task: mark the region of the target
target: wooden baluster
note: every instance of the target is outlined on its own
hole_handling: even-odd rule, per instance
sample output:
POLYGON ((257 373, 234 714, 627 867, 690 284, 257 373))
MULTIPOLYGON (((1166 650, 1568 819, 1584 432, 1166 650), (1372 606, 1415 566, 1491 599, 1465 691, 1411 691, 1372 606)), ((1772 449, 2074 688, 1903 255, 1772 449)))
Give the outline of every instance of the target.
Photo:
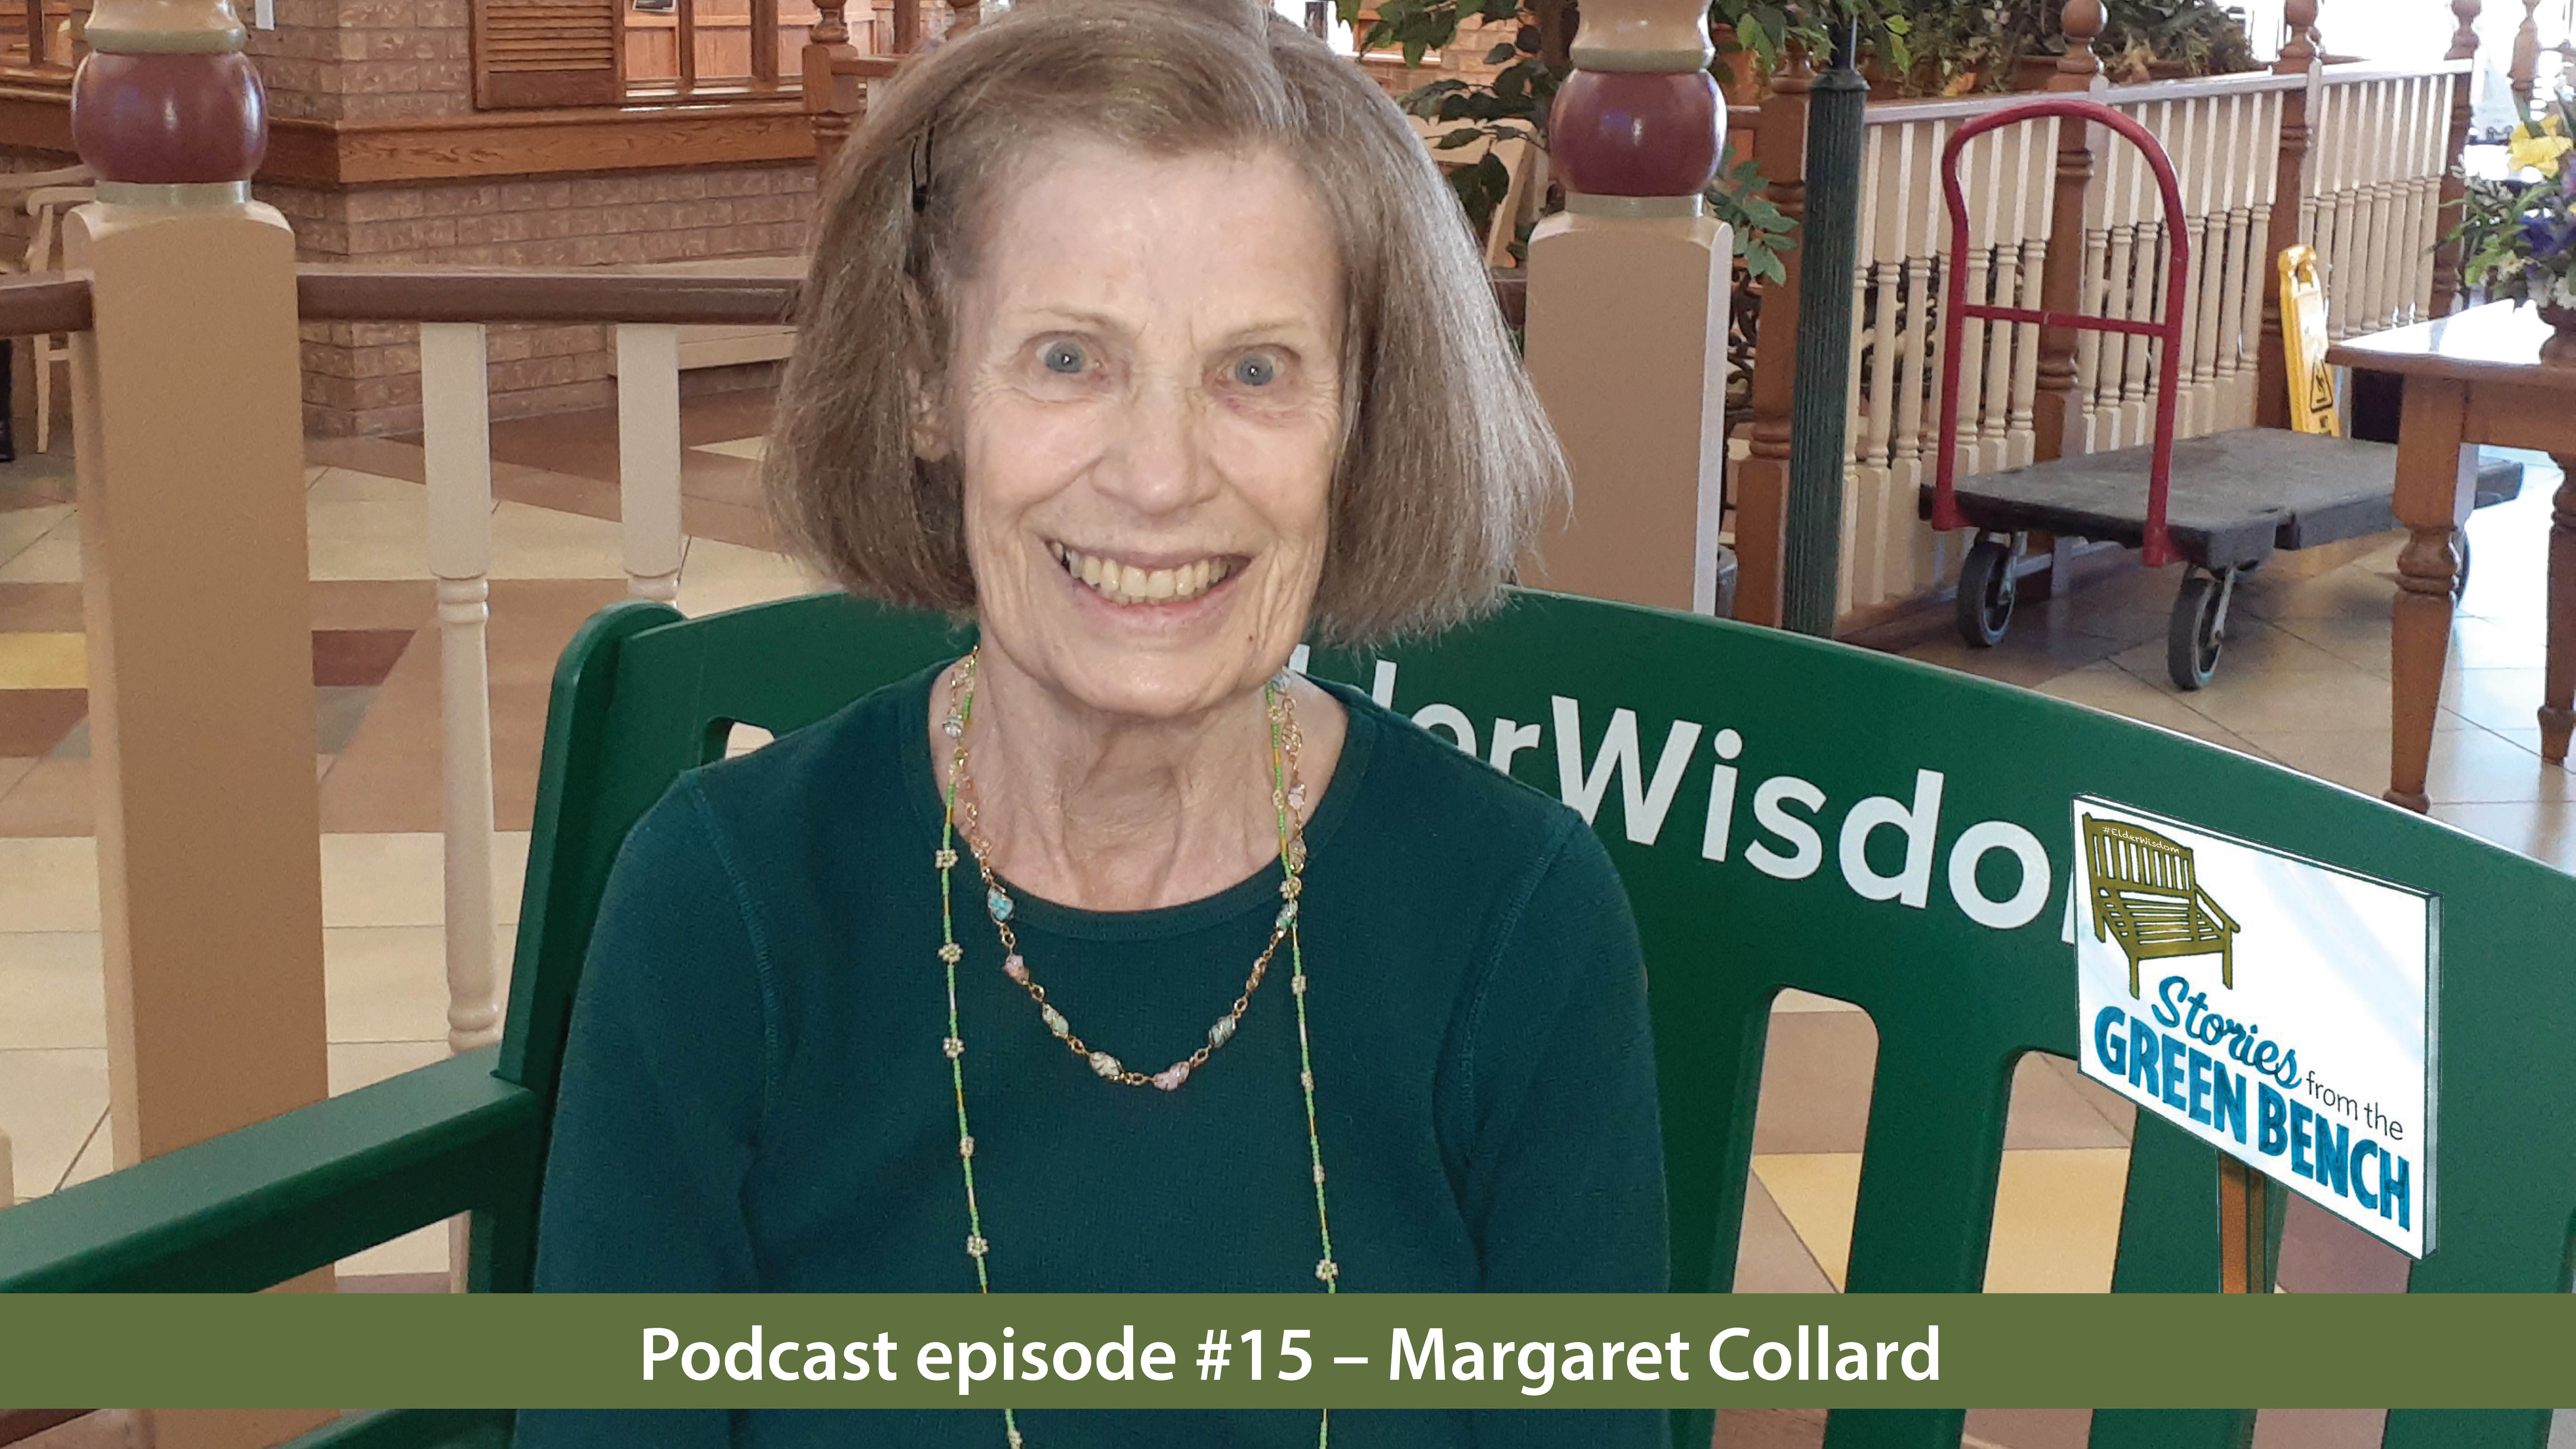
POLYGON ((2196 436, 2220 430, 2217 412, 2219 354, 2226 343, 2222 327, 2225 285, 2226 218, 2237 173, 2244 113, 2241 96, 2210 97, 2192 104, 2204 119, 2200 148, 2205 174, 2194 208, 2193 256, 2193 328, 2189 395, 2196 436))
POLYGON ((2213 231, 2214 239, 2225 246, 2225 265, 2219 281, 2219 336, 2216 361, 2214 412, 2220 431, 2251 426, 2252 416, 2242 389, 2252 361, 2251 339, 2245 334, 2249 319, 2260 315, 2247 310, 2250 271, 2249 242, 2254 232, 2252 205, 2263 163, 2276 143, 2276 111, 2267 95, 2241 97, 2238 109, 2241 124, 2230 139, 2230 189, 2222 227, 2213 231))
POLYGON ((2413 164, 2407 186, 2412 286, 2399 321, 2409 323, 2430 318, 2434 267, 2438 243, 2439 187, 2448 165, 2443 149, 2447 140, 2449 117, 2448 97, 2458 78, 2445 75, 2419 78, 2414 140, 2410 152, 2413 164))
MULTIPOLYGON (((848 42, 844 0, 818 0, 818 18, 809 29, 808 41, 801 54, 801 87, 805 110, 813 131, 818 170, 827 174, 865 104, 859 78, 837 72, 834 61, 857 58, 858 50, 848 42)), ((898 13, 910 13, 911 0, 903 0, 898 13)))
POLYGON ((2390 79, 2355 88, 2357 100, 2372 110, 2362 160, 2369 178, 2355 202, 2366 218, 2360 267, 2368 279, 2362 293, 2363 308, 2353 330, 2357 333, 2383 330, 2393 325, 2403 281, 2413 273, 2413 256, 2401 257, 2396 249, 2405 233, 2399 215, 2398 167, 2407 153, 2402 131, 2410 110, 2406 94, 2412 84, 2402 79, 2390 79))
POLYGON ((2403 144, 2395 170, 2394 246, 2406 264, 2396 286, 2390 314, 2390 326, 2405 325, 2419 319, 2428 307, 2433 237, 2430 229, 2433 212, 2432 192, 2438 172, 2434 139, 2448 118, 2435 114, 2446 77, 2416 76, 2406 82, 2409 103, 2404 111, 2403 144))
MULTIPOLYGON (((261 85, 230 4, 175 5, 104 0, 87 25, 92 54, 71 83, 72 132, 99 196, 65 218, 66 268, 88 273, 96 322, 71 342, 103 959, 111 1142, 117 1165, 129 1166, 319 1100, 328 1092, 316 743, 294 235, 274 207, 252 200, 250 181, 267 142, 261 85)), ((156 1413, 161 1449, 220 1449, 275 1444, 331 1418, 326 1411, 156 1413)), ((329 1290, 328 1267, 296 1280, 297 1288, 329 1290)))
MULTIPOLYGON (((2321 134, 2325 180, 2332 182, 2332 241, 2324 276, 2329 304, 2328 335, 2336 341, 2361 329, 2355 326, 2362 299, 2369 294, 2372 279, 2367 276, 2367 213, 2362 204, 2366 186, 2361 177, 2367 150, 2366 115, 2362 109, 2368 87, 2355 83, 2328 88, 2325 112, 2329 125, 2321 134)), ((2329 198, 2322 190, 2319 197, 2321 231, 2329 198)))
POLYGON ((2524 14, 2515 36, 2509 64, 2509 82, 2519 114, 2529 117, 2536 86, 2540 48, 2536 16, 2541 0, 2522 0, 2524 14))
MULTIPOLYGON (((2056 177, 2052 197, 2053 216, 2042 291, 2046 310, 2076 312, 2082 296, 2086 193, 2094 172, 2088 125, 2064 125, 2059 128, 2056 177)), ((2034 409, 2034 454, 2041 461, 2065 456, 2082 433, 2082 402, 2076 387, 2077 329, 2049 326, 2041 331, 2034 409)), ((2091 47, 2106 21, 2100 0, 2067 0, 2060 17, 2067 48, 2047 89, 2057 92, 2091 92, 2100 85, 2100 64, 2091 47)))
POLYGON ((633 596, 668 602, 676 600, 685 547, 681 511, 677 328, 665 325, 620 324, 615 330, 619 367, 617 399, 623 561, 633 596))
POLYGON ((2231 426, 2254 426, 2259 408, 2264 300, 2267 289, 2266 258, 2285 109, 2280 93, 2261 95, 2261 119, 2247 149, 2248 193, 2237 243, 2242 259, 2236 280, 2239 322, 2236 331, 2239 353, 2230 410, 2231 426))
POLYGON ((2308 76, 2309 85, 2282 93, 2282 116, 2272 204, 2257 280, 2262 300, 2256 403, 2258 426, 2288 428, 2290 420, 2288 383, 2277 279, 2279 253, 2300 242, 2308 185, 2309 108, 2318 88, 2315 51, 2307 33, 2316 16, 2317 0, 2287 0, 2285 15, 2291 34, 2276 64, 2276 73, 2308 76))
MULTIPOLYGON (((1948 235, 1945 207, 1939 189, 1939 159, 1954 123, 1936 121, 1903 128, 1912 141, 1906 200, 1906 229, 1900 241, 1906 260, 1908 311, 1903 355, 1900 359, 1897 441, 1892 445, 1893 481, 1901 497, 1916 497, 1930 476, 1938 441, 1938 426, 1927 427, 1927 410, 1935 401, 1941 341, 1937 299, 1942 295, 1938 260, 1948 235)), ((1926 527, 1911 515, 1890 519, 1890 529, 1902 529, 1917 578, 1942 579, 1954 571, 1947 535, 1926 527)))
POLYGON ((981 0, 947 0, 950 8, 948 22, 942 38, 953 38, 974 27, 981 19, 981 0))
MULTIPOLYGON (((495 818, 490 688, 486 634, 492 553, 490 459, 486 329, 481 324, 423 324, 420 329, 424 465, 428 496, 429 562, 435 580, 441 661, 443 945, 448 991, 448 1044, 452 1054, 495 1043, 502 1032, 497 987, 493 861, 495 818)), ((470 1217, 461 1215, 449 1221, 449 1291, 463 1291, 470 1254, 470 1217)))
MULTIPOLYGON (((2030 129, 2018 126, 1995 134, 1997 143, 1991 161, 1996 190, 1987 214, 1999 223, 1991 241, 1991 289, 1996 305, 2013 305, 2019 293, 2019 246, 2026 233, 2022 207, 2030 191, 2022 174, 2030 129)), ((1978 447, 1989 471, 2010 467, 2007 420, 2011 405, 2012 347, 2016 329, 2011 323, 1985 324, 1986 373, 1979 397, 1978 447)))
POLYGON ((2215 319, 2206 315, 2203 292, 2209 272, 2208 222, 2212 189, 2221 177, 2223 165, 2213 140, 2218 98, 2204 97, 2185 101, 2172 108, 2171 119, 2180 155, 2190 158, 2188 169, 2180 170, 2184 208, 2182 236, 2187 240, 2186 274, 2182 286, 2176 409, 2178 437, 2196 437, 2211 431, 2203 384, 2210 367, 2206 334, 2215 319))
POLYGON ((1848 400, 1842 420, 1842 502, 1842 539, 1837 540, 1837 570, 1834 574, 1834 619, 1842 619, 1856 604, 1878 602, 1878 560, 1871 556, 1867 573, 1860 562, 1860 527, 1869 505, 1860 491, 1860 437, 1866 424, 1860 393, 1860 365, 1868 321, 1860 306, 1870 290, 1870 213, 1875 203, 1875 179, 1870 173, 1870 134, 1863 128, 1860 137, 1860 212, 1852 225, 1852 321, 1846 331, 1842 393, 1848 400))
MULTIPOLYGON (((2480 70, 2474 63, 2479 49, 2475 23, 2482 11, 2482 0, 2451 0, 2451 9, 2457 23, 2446 59, 2472 62, 2468 70, 2451 78, 2449 123, 2440 172, 2437 235, 2447 238, 2459 223, 2465 195, 2464 181, 2455 171, 2464 151, 2472 121, 2474 94, 2480 70)), ((2445 240, 2435 255, 2430 308, 2432 315, 2446 315, 2458 306, 2461 294, 2460 249, 2456 241, 2445 240)))
POLYGON ((490 449, 486 329, 480 324, 423 324, 420 330, 424 463, 428 494, 430 566, 437 585, 441 659, 445 933, 450 1051, 463 1052, 498 1040, 500 1015, 495 995, 494 906, 491 865, 495 824, 486 632, 492 554, 490 449))
POLYGON ((1900 126, 1908 152, 1901 224, 1896 243, 1903 258, 1905 302, 1894 433, 1889 452, 1902 489, 1916 489, 1923 483, 1929 446, 1924 416, 1940 332, 1934 314, 1939 289, 1935 279, 1936 258, 1947 232, 1937 183, 1938 159, 1951 128, 1944 122, 1900 126))
MULTIPOLYGON (((2087 315, 2110 316, 2110 283, 2111 199, 2120 167, 2134 156, 2126 146, 2113 146, 2107 152, 2101 176, 2088 188, 2084 208, 2081 310, 2087 315)), ((2105 370, 2106 345, 2112 340, 2101 331, 2080 332, 2076 354, 2080 401, 2076 433, 2067 440, 2069 448, 2080 454, 2104 449, 2104 378, 2116 375, 2117 352, 2109 353, 2113 366, 2105 370)))
MULTIPOLYGON (((2013 305, 2034 310, 2040 308, 2040 287, 2048 270, 2048 207, 2040 203, 2040 179, 2058 154, 2055 128, 2064 122, 2051 118, 2022 145, 2022 165, 2014 170, 2014 216, 2012 248, 2013 305)), ((2032 398, 2040 381, 2040 326, 2018 321, 2012 328, 2012 372, 2004 381, 2004 467, 2023 467, 2032 455, 2032 398)))
POLYGON ((1792 46, 1772 79, 1772 94, 1763 101, 1753 149, 1769 195, 1801 239, 1782 256, 1785 277, 1765 288, 1756 328, 1747 453, 1736 473, 1735 531, 1739 565, 1735 618, 1775 628, 1780 623, 1781 578, 1795 364, 1795 324, 1802 283, 1804 176, 1808 102, 1813 72, 1804 48, 1792 46))
POLYGON ((895 54, 911 54, 919 49, 923 40, 921 6, 929 0, 892 0, 892 47, 895 54))
MULTIPOLYGON (((1528 371, 1565 448, 1579 502, 1572 515, 1551 521, 1541 556, 1523 576, 1556 589, 1680 609, 1713 610, 1724 475, 1724 347, 1732 248, 1727 227, 1706 214, 1703 194, 1723 145, 1726 112, 1707 66, 1714 55, 1702 0, 1594 0, 1570 52, 1575 69, 1558 92, 1551 121, 1551 168, 1567 189, 1567 210, 1542 222, 1530 241, 1526 353, 1528 371)), ((1756 145, 1772 143, 1767 114, 1756 145)))
POLYGON ((1867 404, 1851 433, 1858 441, 1854 543, 1847 555, 1855 575, 1879 582, 1865 601, 1875 604, 1888 593, 1884 581, 1890 570, 1888 515, 1896 511, 1911 517, 1915 500, 1892 483, 1889 453, 1897 410, 1896 369, 1903 312, 1901 250, 1895 239, 1902 234, 1906 162, 1912 126, 1880 126, 1867 129, 1864 156, 1864 218, 1858 262, 1865 273, 1864 294, 1867 301, 1867 385, 1855 391, 1867 404))

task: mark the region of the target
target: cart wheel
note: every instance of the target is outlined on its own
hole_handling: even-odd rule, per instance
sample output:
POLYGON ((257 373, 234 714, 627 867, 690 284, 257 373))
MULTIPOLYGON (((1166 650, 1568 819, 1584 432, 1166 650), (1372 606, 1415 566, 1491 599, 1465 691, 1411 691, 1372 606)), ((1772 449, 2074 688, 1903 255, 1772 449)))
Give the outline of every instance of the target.
POLYGON ((2453 543, 2457 553, 2457 565, 2451 591, 2452 599, 2455 605, 2463 598, 2469 582, 2471 557, 2470 540, 2464 528, 2453 533, 2453 543))
POLYGON ((2169 622, 2167 661, 2170 677, 2179 690, 2196 691, 2205 686, 2216 672, 2224 642, 2217 628, 2221 581, 2210 575, 2195 573, 2184 579, 2169 622))
POLYGON ((1956 603, 1956 626, 1962 640, 1975 649, 1992 647, 2004 637, 2014 611, 2017 589, 2010 543, 1987 536, 1973 546, 1963 562, 1956 603))

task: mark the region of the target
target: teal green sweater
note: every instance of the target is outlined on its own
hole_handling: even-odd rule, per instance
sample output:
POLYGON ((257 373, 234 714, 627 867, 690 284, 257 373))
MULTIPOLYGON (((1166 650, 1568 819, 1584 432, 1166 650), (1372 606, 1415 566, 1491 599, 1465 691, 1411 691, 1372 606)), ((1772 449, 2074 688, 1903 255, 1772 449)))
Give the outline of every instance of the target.
MULTIPOLYGON (((928 738, 929 672, 749 754, 685 775, 636 828, 613 872, 574 1015, 543 1199, 537 1283, 542 1291, 973 1292, 949 1068, 936 873, 941 811, 928 738)), ((1353 693, 1336 689, 1351 715, 1345 752, 1311 820, 1301 919, 1321 1142, 1343 1292, 1662 1291, 1666 1285, 1665 1205, 1643 967, 1633 920, 1608 857, 1577 815, 1353 693)), ((1106 1084, 1050 1035, 1024 991, 1007 979, 970 870, 958 871, 959 1012, 989 1272, 995 1291, 1317 1292, 1318 1244, 1292 1002, 1282 960, 1231 1043, 1175 1093, 1106 1084)), ((1182 906, 1128 913, 1079 912, 1015 891, 1023 954, 1083 1036, 1148 1072, 1189 1053, 1238 992, 1279 904, 1277 865, 1229 890, 1182 906)), ((1002 1445, 999 1412, 522 1414, 521 1449, 575 1446, 1002 1445)), ((1659 1414, 1394 1412, 1335 1416, 1335 1448, 1546 1445, 1644 1449, 1663 1440, 1659 1414)), ((1086 1414, 1039 1411, 1021 1416, 1031 1449, 1103 1445, 1312 1445, 1308 1413, 1086 1414)))

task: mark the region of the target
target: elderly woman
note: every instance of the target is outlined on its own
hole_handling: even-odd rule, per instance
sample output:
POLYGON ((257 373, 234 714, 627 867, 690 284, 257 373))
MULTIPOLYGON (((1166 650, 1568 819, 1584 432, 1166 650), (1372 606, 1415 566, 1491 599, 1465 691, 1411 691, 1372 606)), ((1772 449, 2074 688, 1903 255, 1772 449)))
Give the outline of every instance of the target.
MULTIPOLYGON (((575 1016, 543 1206, 538 1284, 549 1291, 1662 1291, 1665 1215, 1643 972, 1632 919, 1607 856, 1576 815, 1347 690, 1285 672, 1301 638, 1364 641, 1437 629, 1489 608, 1564 476, 1450 195, 1400 114, 1350 61, 1244 0, 1048 0, 961 37, 905 73, 856 139, 821 217, 798 354, 781 395, 770 473, 807 548, 852 593, 971 617, 977 648, 754 753, 685 776, 634 831, 609 888, 575 1016)), ((1320 1436, 1313 1414, 1111 1415, 978 1412, 906 1415, 525 1416, 523 1444, 1301 1444, 1320 1436)), ((1339 1415, 1335 1445, 1651 1445, 1656 1414, 1339 1415)))

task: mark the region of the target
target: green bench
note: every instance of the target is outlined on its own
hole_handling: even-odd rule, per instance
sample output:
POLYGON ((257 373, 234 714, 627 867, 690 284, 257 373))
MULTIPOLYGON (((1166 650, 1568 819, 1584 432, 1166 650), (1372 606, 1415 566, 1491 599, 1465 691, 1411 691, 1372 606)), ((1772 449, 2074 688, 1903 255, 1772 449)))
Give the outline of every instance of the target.
MULTIPOLYGON (((1586 801, 1631 893, 1649 960, 1667 1148, 1675 1289, 1724 1292, 1733 1281, 1770 1005, 1785 987, 1846 999, 1871 1013, 1880 1042, 1846 1277, 1850 1291, 1978 1292, 1984 1276, 2014 1065, 2028 1052, 2077 1053, 2071 798, 2085 792, 2440 894, 2440 1246, 2411 1275, 2414 1292, 2566 1292, 2576 1194, 2576 995, 2576 879, 2353 793, 2198 742, 2022 691, 1805 638, 1605 603, 1531 594, 1483 625, 1375 658, 1317 657, 1314 672, 1387 689, 1400 709, 1539 787, 1586 801), (1939 825, 1920 861, 1884 823, 1846 850, 1837 828, 1861 801, 1881 820, 1938 792, 1939 825), (2024 836, 2048 863, 2044 884, 2025 878, 2013 847, 2024 836)), ((960 645, 944 622, 825 595, 683 623, 665 606, 630 601, 591 619, 566 651, 553 688, 505 1041, 0 1213, 0 1289, 23 1291, 251 1291, 462 1211, 474 1213, 470 1283, 479 1292, 529 1288, 540 1175, 570 1004, 604 880, 624 834, 678 772, 717 756, 734 721, 790 731, 960 645)), ((2142 1118, 2135 1135, 2113 1291, 2216 1292, 2224 1269, 2217 1155, 2180 1132, 2142 1118)), ((2541 1449, 2545 1409, 2392 1413, 2385 1442, 2394 1449, 2541 1449)), ((345 1419, 303 1441, 312 1446, 506 1445, 508 1414, 389 1412, 345 1419)), ((2093 1418, 2096 1449, 2238 1449, 2251 1423, 2243 1411, 2102 1411, 2093 1418)), ((1960 1411, 1840 1411, 1829 1426, 1830 1449, 1956 1449, 1960 1411)), ((1676 1445, 1707 1445, 1708 1414, 1676 1414, 1676 1445)))

